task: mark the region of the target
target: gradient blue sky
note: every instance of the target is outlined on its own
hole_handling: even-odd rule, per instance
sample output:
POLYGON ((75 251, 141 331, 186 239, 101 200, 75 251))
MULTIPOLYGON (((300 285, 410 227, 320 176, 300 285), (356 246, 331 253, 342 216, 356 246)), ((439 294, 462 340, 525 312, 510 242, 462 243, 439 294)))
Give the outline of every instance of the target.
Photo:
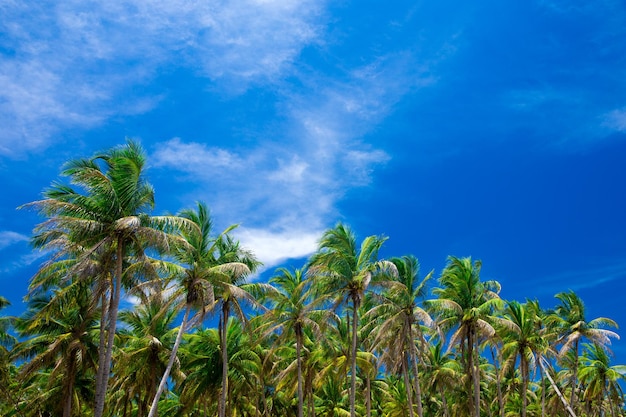
MULTIPOLYGON (((55 180, 64 161, 123 143, 126 137, 140 140, 149 156, 148 178, 156 188, 157 214, 191 207, 197 199, 207 201, 219 227, 240 222, 236 235, 264 261, 268 274, 285 262, 299 267, 314 249, 322 231, 340 221, 350 224, 361 238, 373 233, 389 235, 383 256, 414 254, 420 259, 423 273, 441 271, 449 254, 483 260, 483 278, 500 280, 506 299, 538 298, 546 308, 555 306, 554 293, 575 289, 587 304, 589 317, 608 316, 626 326, 624 299, 626 271, 626 4, 617 0, 512 1, 337 1, 212 0, 19 2, 0 0, 0 174, 4 188, 0 214, 0 293, 14 303, 9 312, 19 313, 29 278, 45 258, 28 247, 29 234, 39 218, 15 207, 40 198, 42 190, 55 180)), ((626 363, 626 341, 614 343, 618 363, 626 363)))

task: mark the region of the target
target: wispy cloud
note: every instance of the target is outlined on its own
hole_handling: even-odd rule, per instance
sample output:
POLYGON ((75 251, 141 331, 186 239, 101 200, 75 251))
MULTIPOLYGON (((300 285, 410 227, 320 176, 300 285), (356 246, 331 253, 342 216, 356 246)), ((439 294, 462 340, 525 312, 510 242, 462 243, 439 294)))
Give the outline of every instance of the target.
POLYGON ((21 242, 25 242, 29 240, 28 236, 16 232, 10 231, 0 231, 0 250, 4 249, 16 243, 21 242))
POLYGON ((618 280, 624 280, 626 277, 626 259, 609 260, 603 263, 564 271, 560 273, 548 276, 541 277, 536 281, 542 283, 537 288, 539 291, 538 295, 553 295, 559 292, 570 290, 578 291, 608 285, 606 284, 618 280))
POLYGON ((618 109, 616 109, 608 112, 601 117, 601 122, 603 126, 613 131, 622 132, 626 132, 626 107, 618 109))
POLYGON ((11 127, 0 132, 0 155, 16 156, 30 151, 44 149, 61 129, 92 127, 115 115, 126 115, 144 112, 154 107, 161 98, 159 94, 133 92, 154 78, 163 67, 175 62, 213 80, 223 80, 222 86, 232 91, 243 91, 252 83, 270 82, 288 69, 303 47, 316 40, 323 1, 284 1, 240 0, 227 2, 215 1, 149 1, 109 2, 81 1, 53 2, 12 2, 3 4, 3 37, 0 41, 0 124, 11 127))
POLYGON ((346 72, 344 81, 331 81, 320 74, 299 74, 301 83, 306 86, 303 92, 286 94, 283 99, 283 111, 287 116, 280 137, 261 138, 255 147, 238 151, 213 147, 197 142, 186 142, 178 138, 159 144, 152 154, 152 162, 157 167, 175 169, 183 182, 195 182, 194 198, 201 198, 211 203, 213 213, 223 219, 243 223, 236 233, 245 245, 254 250, 268 268, 286 259, 303 257, 313 252, 323 230, 339 216, 336 205, 348 189, 369 186, 375 169, 392 159, 380 145, 367 143, 362 139, 383 120, 402 97, 416 88, 432 84, 435 79, 425 72, 416 77, 416 66, 408 65, 408 56, 401 54, 383 58, 377 58, 370 64, 346 72))

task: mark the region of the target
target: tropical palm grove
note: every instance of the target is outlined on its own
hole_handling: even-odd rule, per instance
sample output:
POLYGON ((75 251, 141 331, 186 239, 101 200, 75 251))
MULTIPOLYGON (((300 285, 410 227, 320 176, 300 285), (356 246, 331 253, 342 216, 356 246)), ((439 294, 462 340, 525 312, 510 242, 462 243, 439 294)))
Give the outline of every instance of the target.
MULTIPOLYGON (((54 182, 41 199, 21 207, 36 210, 44 219, 33 231, 32 244, 48 256, 31 280, 25 299, 26 311, 19 317, 0 316, 0 416, 120 416, 319 417, 342 416, 390 417, 625 416, 622 387, 626 366, 611 364, 610 341, 619 339, 613 319, 587 317, 583 302, 573 290, 556 293, 555 305, 547 310, 535 300, 517 301, 500 299, 500 283, 480 279, 481 261, 450 256, 441 274, 420 276, 418 260, 411 254, 383 260, 378 256, 386 238, 370 235, 360 242, 349 227, 341 223, 323 233, 317 250, 300 269, 278 269, 267 283, 247 282, 260 265, 252 252, 241 246, 231 233, 235 226, 216 232, 207 206, 203 203, 174 215, 153 216, 154 190, 144 176, 146 156, 138 143, 132 141, 88 158, 69 161, 61 172, 68 182, 54 182)), ((7 306, 7 299, 0 297, 0 309, 7 306)))

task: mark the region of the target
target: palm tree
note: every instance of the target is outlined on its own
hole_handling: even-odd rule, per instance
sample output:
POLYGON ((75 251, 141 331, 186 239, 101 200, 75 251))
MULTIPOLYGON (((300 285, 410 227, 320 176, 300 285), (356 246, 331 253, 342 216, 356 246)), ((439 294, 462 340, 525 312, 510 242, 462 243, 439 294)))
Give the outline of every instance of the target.
POLYGON ((507 303, 504 314, 505 320, 501 320, 503 345, 502 350, 502 354, 505 359, 502 370, 503 373, 507 373, 511 369, 515 367, 518 356, 522 384, 520 388, 520 396, 522 401, 521 408, 521 416, 526 417, 527 406, 528 402, 527 395, 530 378, 530 368, 534 366, 536 362, 536 355, 544 351, 545 339, 540 335, 536 326, 536 321, 532 309, 528 309, 525 305, 515 301, 511 301, 507 303))
POLYGON ((478 350, 480 337, 491 337, 496 333, 490 322, 494 320, 493 311, 501 305, 502 301, 499 297, 500 286, 497 281, 480 281, 481 261, 472 262, 471 258, 449 257, 447 265, 440 278, 440 287, 432 291, 439 298, 426 302, 439 317, 439 325, 444 329, 456 329, 452 335, 450 341, 451 346, 459 344, 468 379, 473 383, 473 391, 474 403, 470 404, 476 417, 480 417, 480 385, 478 371, 478 350))
POLYGON ((173 252, 174 257, 180 264, 170 264, 166 265, 178 282, 172 301, 182 298, 184 313, 170 357, 151 405, 149 417, 155 417, 159 400, 165 387, 176 358, 176 354, 182 340, 182 336, 189 326, 189 318, 192 308, 199 312, 197 319, 202 320, 207 310, 212 310, 216 303, 214 288, 215 282, 224 282, 230 278, 230 274, 243 275, 251 272, 250 268, 254 263, 246 263, 226 260, 220 250, 221 241, 237 226, 233 224, 216 237, 211 235, 213 226, 209 211, 204 203, 198 202, 196 210, 184 210, 178 215, 196 226, 178 231, 186 244, 177 247, 173 252))
POLYGON ((93 331, 96 327, 98 316, 90 297, 89 287, 79 281, 64 288, 58 289, 51 298, 43 295, 29 299, 29 307, 25 314, 16 320, 16 327, 21 337, 31 337, 16 345, 15 356, 24 359, 30 359, 21 369, 21 378, 27 380, 34 372, 52 366, 48 382, 48 389, 56 382, 61 382, 59 395, 55 403, 61 408, 63 417, 70 417, 73 413, 73 399, 76 394, 74 387, 80 374, 85 374, 95 367, 96 347, 93 331))
POLYGON ((446 393, 450 393, 461 378, 461 369, 458 362, 454 359, 450 353, 444 352, 441 341, 429 346, 427 353, 427 368, 429 371, 426 379, 430 390, 435 392, 440 396, 444 417, 450 417, 449 407, 447 403, 446 393))
POLYGON ((260 328, 266 327, 265 334, 279 333, 278 338, 274 341, 277 345, 289 341, 291 337, 295 335, 296 350, 298 417, 303 417, 304 413, 303 373, 302 368, 305 328, 311 329, 318 340, 322 340, 322 333, 320 324, 328 318, 329 314, 326 310, 316 308, 325 300, 320 297, 313 299, 307 286, 306 275, 304 269, 298 269, 293 272, 285 268, 281 268, 268 282, 277 289, 268 294, 272 304, 271 308, 266 314, 265 320, 266 324, 260 328))
MULTIPOLYGON (((86 279, 97 278, 95 296, 101 300, 101 326, 94 417, 102 417, 110 371, 112 352, 124 274, 125 259, 131 255, 141 260, 147 268, 150 264, 146 261, 145 250, 149 246, 166 252, 173 238, 167 232, 175 227, 182 227, 187 223, 182 219, 171 216, 150 216, 146 213, 154 206, 154 189, 144 178, 145 155, 138 143, 129 140, 125 146, 117 147, 89 158, 69 161, 62 172, 77 189, 56 182, 44 194, 45 199, 30 203, 21 207, 34 207, 48 219, 36 227, 33 242, 35 247, 57 251, 56 260, 68 256, 77 256, 77 261, 68 277, 77 276, 86 279), (92 268, 94 257, 99 259, 99 273, 95 275, 92 268)), ((153 272, 148 269, 144 273, 153 272)))
POLYGON ((626 365, 620 365, 610 366, 610 359, 606 350, 601 346, 597 344, 585 344, 579 372, 580 379, 586 386, 583 396, 584 400, 597 404, 597 410, 596 415, 600 416, 604 414, 605 409, 604 404, 605 398, 608 400, 606 405, 609 409, 612 416, 615 416, 615 409, 623 400, 623 395, 619 380, 626 380, 626 365))
MULTIPOLYGON (((155 395, 159 381, 159 377, 165 368, 174 337, 173 323, 178 312, 159 297, 152 297, 145 304, 141 304, 132 310, 120 312, 120 319, 125 325, 119 335, 120 345, 115 356, 115 362, 118 367, 112 386, 115 392, 123 392, 126 401, 122 401, 122 407, 126 407, 129 401, 135 399, 137 406, 137 416, 145 416, 148 412, 148 407, 155 395)), ((183 378, 179 372, 176 379, 183 378)))
MULTIPOLYGON (((18 412, 17 405, 19 401, 16 397, 17 392, 12 385, 14 385, 14 367, 11 363, 10 357, 11 351, 17 340, 15 337, 10 334, 10 328, 13 323, 13 318, 0 316, 0 396, 7 407, 11 407, 13 411, 18 412)), ((9 301, 0 295, 0 311, 10 305, 9 301)), ((4 412, 3 407, 0 407, 0 412, 4 412)), ((8 413, 9 408, 5 411, 8 413)))
MULTIPOLYGON (((228 390, 228 365, 227 332, 230 315, 232 312, 245 325, 247 320, 243 307, 244 303, 254 308, 263 308, 254 297, 272 289, 269 285, 260 283, 246 284, 245 279, 248 274, 240 270, 231 270, 212 283, 216 302, 216 308, 219 308, 219 323, 218 328, 220 335, 220 348, 222 356, 222 386, 219 404, 218 417, 226 417, 226 405, 228 390)), ((242 248, 238 242, 228 235, 224 235, 215 242, 218 254, 217 262, 221 264, 225 263, 236 262, 246 265, 248 271, 254 272, 260 264, 252 253, 242 248)))
POLYGON ((378 260, 378 253, 386 238, 379 236, 367 236, 358 248, 354 234, 348 227, 340 223, 332 229, 327 230, 323 235, 319 243, 318 250, 311 258, 309 271, 317 282, 316 283, 324 292, 334 298, 336 307, 343 303, 350 303, 352 314, 352 330, 350 406, 350 416, 355 417, 356 375, 356 364, 358 341, 358 311, 365 292, 370 284, 379 277, 391 273, 395 268, 390 262, 378 260))
POLYGON ((570 405, 576 411, 577 392, 578 387, 579 347, 581 340, 586 339, 603 346, 611 344, 610 338, 620 339, 618 334, 602 327, 618 327, 616 321, 602 317, 587 321, 585 307, 583 302, 573 290, 565 292, 559 293, 555 296, 560 302, 548 319, 550 325, 559 335, 558 342, 562 344, 558 352, 560 358, 564 358, 567 353, 573 351, 574 359, 571 368, 571 392, 570 405))
POLYGON ((418 280, 419 266, 418 260, 413 256, 409 255, 399 258, 390 259, 398 271, 397 282, 386 291, 379 295, 374 295, 377 305, 366 314, 376 316, 381 322, 374 331, 377 335, 374 340, 374 346, 386 345, 392 347, 388 351, 395 362, 399 360, 405 381, 409 411, 409 415, 413 417, 413 390, 417 401, 417 412, 419 417, 423 416, 422 398, 418 368, 418 354, 416 350, 416 338, 423 347, 424 338, 419 324, 432 325, 432 320, 428 313, 417 304, 417 300, 424 297, 426 293, 426 284, 432 276, 432 271, 422 280, 418 280), (410 368, 413 373, 413 386, 409 381, 410 368), (394 343, 397 347, 393 348, 394 343))

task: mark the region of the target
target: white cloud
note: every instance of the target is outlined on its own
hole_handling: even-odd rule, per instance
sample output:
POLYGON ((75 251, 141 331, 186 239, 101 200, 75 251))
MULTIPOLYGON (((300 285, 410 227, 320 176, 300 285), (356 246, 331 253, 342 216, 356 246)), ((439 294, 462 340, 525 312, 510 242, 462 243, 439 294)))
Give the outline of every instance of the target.
POLYGON ((21 242, 25 242, 29 240, 28 236, 16 232, 8 231, 0 231, 0 250, 4 249, 16 243, 21 242))
POLYGON ((272 231, 267 229, 245 228, 236 229, 235 234, 245 247, 251 249, 257 257, 264 264, 263 269, 269 269, 278 265, 282 262, 288 259, 295 259, 307 257, 316 250, 318 241, 322 234, 321 230, 294 229, 279 231, 272 231))
POLYGON ((126 115, 144 112, 154 107, 162 97, 134 91, 154 78, 162 66, 181 65, 214 80, 222 80, 222 86, 232 91, 243 91, 251 84, 271 82, 288 70, 304 46, 316 41, 323 2, 310 0, 273 2, 248 0, 222 1, 151 1, 103 2, 74 0, 61 2, 11 2, 3 4, 2 38, 0 46, 4 53, 0 62, 0 123, 5 127, 0 134, 0 155, 17 156, 26 152, 44 149, 62 129, 92 127, 115 115, 126 115))
POLYGON ((621 132, 626 132, 626 108, 621 108, 610 111, 602 116, 602 125, 607 128, 614 131, 621 132))

